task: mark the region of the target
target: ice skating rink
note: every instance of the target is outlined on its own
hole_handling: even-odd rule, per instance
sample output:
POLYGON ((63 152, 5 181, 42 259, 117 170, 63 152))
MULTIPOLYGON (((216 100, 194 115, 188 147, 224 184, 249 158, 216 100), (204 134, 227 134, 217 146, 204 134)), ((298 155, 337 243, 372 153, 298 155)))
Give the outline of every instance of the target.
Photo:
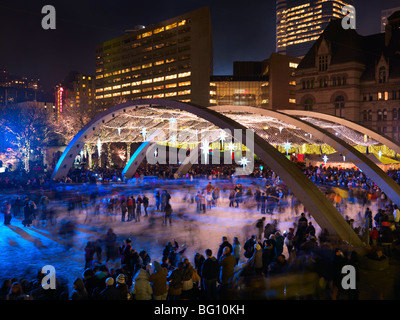
MULTIPOLYGON (((292 195, 286 198, 281 208, 275 208, 273 214, 262 214, 257 210, 254 198, 246 199, 236 208, 229 207, 228 193, 234 185, 225 182, 211 181, 212 185, 220 187, 220 197, 214 205, 204 213, 197 212, 196 203, 193 198, 199 189, 203 191, 209 180, 198 180, 194 183, 159 181, 155 184, 136 184, 120 185, 116 192, 112 185, 96 187, 99 193, 97 201, 100 205, 100 213, 95 215, 92 207, 67 211, 67 198, 51 201, 50 205, 55 211, 55 222, 52 226, 48 221, 35 220, 31 227, 22 226, 22 217, 14 217, 9 225, 0 224, 0 280, 9 279, 13 277, 31 279, 47 264, 55 267, 57 280, 66 282, 71 286, 76 277, 82 277, 85 263, 84 249, 88 241, 103 240, 108 228, 112 228, 118 237, 117 246, 122 245, 124 239, 131 237, 134 250, 146 250, 153 261, 160 261, 163 249, 168 241, 175 239, 184 250, 184 254, 192 263, 196 252, 203 254, 208 247, 216 255, 223 236, 227 236, 230 243, 237 236, 242 246, 248 237, 258 232, 255 226, 258 219, 265 217, 265 224, 276 221, 278 230, 283 232, 294 225, 304 209, 300 203, 296 213, 292 205, 292 195), (121 222, 120 208, 115 208, 113 213, 108 213, 105 207, 105 201, 112 196, 119 198, 122 194, 131 195, 145 194, 149 199, 149 215, 145 217, 143 208, 140 222, 130 221, 121 222), (171 203, 173 209, 172 224, 163 225, 163 213, 155 209, 155 189, 162 191, 166 189, 171 195, 171 203), (72 221, 75 225, 73 237, 64 237, 58 232, 64 220, 72 221)), ((344 205, 343 209, 345 215, 355 220, 355 224, 363 218, 365 207, 356 203, 344 205)), ((69 188, 74 192, 89 193, 93 191, 94 186, 81 185, 69 188)), ((118 268, 120 264, 119 259, 106 263, 109 268, 118 268)), ((257 184, 250 182, 243 183, 244 189, 251 188, 254 193, 257 184)), ((314 224, 317 234, 321 231, 313 218, 306 216, 314 224)), ((369 207, 375 215, 377 203, 373 203, 369 207)), ((101 261, 105 263, 105 253, 104 248, 101 261)))

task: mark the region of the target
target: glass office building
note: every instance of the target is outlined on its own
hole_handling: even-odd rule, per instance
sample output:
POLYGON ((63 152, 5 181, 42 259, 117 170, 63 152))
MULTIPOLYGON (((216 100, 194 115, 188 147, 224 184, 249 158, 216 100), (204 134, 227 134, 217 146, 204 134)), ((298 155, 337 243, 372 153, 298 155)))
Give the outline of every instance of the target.
POLYGON ((276 0, 276 52, 295 57, 303 57, 322 33, 331 19, 343 18, 342 8, 347 5, 353 5, 353 0, 313 0, 309 1, 303 0, 276 0))

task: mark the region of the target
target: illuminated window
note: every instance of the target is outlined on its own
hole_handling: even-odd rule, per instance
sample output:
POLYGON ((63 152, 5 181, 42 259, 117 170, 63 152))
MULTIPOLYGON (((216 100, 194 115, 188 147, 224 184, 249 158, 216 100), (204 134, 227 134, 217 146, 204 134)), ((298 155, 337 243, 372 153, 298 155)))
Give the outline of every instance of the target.
POLYGON ((156 64, 156 66, 164 64, 164 60, 161 60, 154 63, 155 66, 156 64))
POLYGON ((152 63, 150 63, 142 65, 142 69, 150 67, 152 67, 152 63))
POLYGON ((177 75, 175 74, 171 75, 169 75, 165 77, 165 81, 166 80, 176 79, 177 77, 177 75))
POLYGON ((159 27, 161 28, 154 29, 153 34, 156 34, 164 31, 164 27, 159 27))
POLYGON ((147 84, 152 83, 152 79, 146 79, 148 80, 144 80, 143 79, 142 84, 147 84))
POLYGON ((380 92, 378 92, 378 100, 382 100, 382 93, 380 92))
POLYGON ((191 93, 191 90, 185 90, 183 91, 179 91, 178 94, 181 95, 186 95, 191 93))
POLYGON ((384 92, 384 100, 388 100, 389 95, 388 92, 384 92))
POLYGON ((141 81, 135 81, 137 82, 132 82, 131 85, 134 86, 141 85, 141 81))
POLYGON ((157 82, 164 81, 164 77, 156 77, 158 78, 155 78, 154 77, 153 82, 157 82))
POLYGON ((181 82, 180 81, 179 86, 187 86, 191 85, 191 82, 189 81, 185 81, 187 82, 181 82))
POLYGON ((120 96, 121 94, 121 92, 115 92, 117 93, 113 93, 112 96, 120 96))
POLYGON ((187 20, 183 20, 179 22, 178 21, 178 26, 181 26, 186 24, 187 22, 187 20))
POLYGON ((102 99, 103 97, 103 95, 98 95, 100 96, 96 96, 96 99, 102 99))
POLYGON ((164 89, 164 88, 163 84, 162 86, 159 86, 153 87, 153 90, 160 90, 164 89))
POLYGON ((142 34, 142 38, 147 37, 152 35, 152 31, 150 31, 142 34))
POLYGON ((171 59, 167 59, 166 58, 165 63, 171 63, 176 61, 176 59, 174 58, 169 58, 171 59))
POLYGON ((112 89, 115 90, 116 89, 120 89, 121 87, 121 85, 115 85, 117 86, 113 86, 112 89))
POLYGON ((178 75, 179 78, 186 77, 191 75, 191 73, 189 70, 188 72, 180 73, 178 75))
POLYGON ((141 89, 135 89, 137 90, 132 90, 132 94, 140 93, 141 91, 141 89))
POLYGON ((171 84, 169 84, 165 85, 166 90, 167 89, 169 88, 173 88, 177 87, 177 84, 175 83, 171 84))
POLYGON ((289 103, 296 103, 296 99, 290 98, 289 99, 289 103))
POLYGON ((95 90, 97 91, 95 92, 103 92, 103 88, 99 88, 95 90))
POLYGON ((176 96, 178 94, 175 92, 169 92, 171 93, 166 93, 165 96, 166 97, 176 96))
POLYGON ((171 24, 165 27, 165 30, 169 30, 173 28, 177 27, 177 23, 172 23, 174 24, 171 24))
POLYGON ((131 91, 124 91, 123 90, 122 95, 127 95, 131 93, 131 91))
POLYGON ((113 88, 111 87, 105 87, 104 90, 105 91, 111 90, 113 88))
POLYGON ((293 80, 289 82, 289 85, 291 85, 295 86, 296 85, 296 81, 293 80))
POLYGON ((131 85, 130 83, 124 83, 126 84, 122 84, 121 87, 123 88, 127 87, 131 85))
POLYGON ((289 67, 293 68, 297 68, 298 67, 298 63, 290 62, 289 63, 289 67))
POLYGON ((164 93, 160 93, 162 94, 153 95, 153 98, 163 98, 164 97, 164 93))
POLYGON ((141 69, 141 66, 135 66, 137 67, 132 67, 131 71, 135 71, 141 69))
POLYGON ((111 94, 106 94, 105 93, 104 98, 108 98, 111 97, 111 94))

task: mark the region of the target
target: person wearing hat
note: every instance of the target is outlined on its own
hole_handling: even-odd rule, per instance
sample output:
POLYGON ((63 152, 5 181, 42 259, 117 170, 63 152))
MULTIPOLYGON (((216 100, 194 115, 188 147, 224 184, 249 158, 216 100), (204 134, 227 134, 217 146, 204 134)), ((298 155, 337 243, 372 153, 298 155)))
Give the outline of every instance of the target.
POLYGON ((140 268, 134 277, 134 285, 131 292, 135 300, 151 300, 152 298, 153 291, 149 280, 149 273, 145 270, 141 268, 140 268))
POLYGON ((254 246, 255 249, 253 255, 250 259, 249 262, 252 267, 253 267, 256 274, 261 274, 263 270, 262 252, 262 248, 260 244, 257 242, 254 246))
POLYGON ((152 287, 154 298, 156 300, 166 300, 168 293, 167 280, 168 272, 167 268, 162 267, 160 263, 158 261, 154 261, 153 267, 154 271, 150 276, 149 279, 150 282, 152 287))
POLYGON ((105 282, 106 284, 106 288, 100 293, 104 300, 121 300, 121 296, 120 292, 114 285, 115 282, 113 277, 108 277, 105 282))
POLYGON ((121 273, 117 276, 116 281, 116 288, 119 292, 121 301, 122 300, 131 300, 131 296, 129 292, 129 288, 126 282, 126 278, 124 274, 121 273))

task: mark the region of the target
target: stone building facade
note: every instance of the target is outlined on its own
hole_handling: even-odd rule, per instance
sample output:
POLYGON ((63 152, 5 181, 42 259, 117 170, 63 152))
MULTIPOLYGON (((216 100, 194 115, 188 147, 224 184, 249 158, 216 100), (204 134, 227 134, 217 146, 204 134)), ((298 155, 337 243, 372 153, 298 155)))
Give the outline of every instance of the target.
POLYGON ((362 36, 352 29, 344 30, 341 25, 341 20, 335 20, 330 23, 319 38, 301 61, 296 71, 296 109, 310 110, 338 116, 364 125, 374 130, 400 141, 400 10, 389 17, 385 33, 362 36))

